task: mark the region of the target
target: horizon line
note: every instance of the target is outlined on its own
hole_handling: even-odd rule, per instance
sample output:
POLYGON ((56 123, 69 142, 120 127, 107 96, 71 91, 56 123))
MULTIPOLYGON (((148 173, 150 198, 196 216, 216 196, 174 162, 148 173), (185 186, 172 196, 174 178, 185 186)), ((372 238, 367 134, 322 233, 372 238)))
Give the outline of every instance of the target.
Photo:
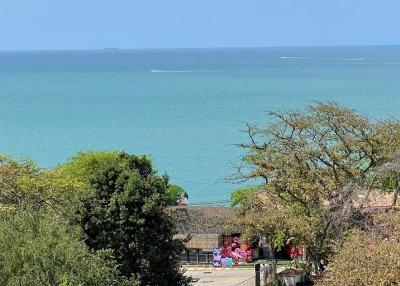
POLYGON ((296 45, 256 46, 226 46, 204 47, 162 47, 154 48, 156 47, 133 48, 105 47, 101 48, 68 48, 34 49, 17 49, 13 50, 7 49, 4 50, 0 49, 0 52, 53 52, 62 51, 66 52, 81 51, 122 51, 145 50, 195 50, 218 49, 247 49, 280 48, 306 48, 329 47, 367 47, 396 46, 400 46, 400 44, 339 44, 337 45, 296 45))

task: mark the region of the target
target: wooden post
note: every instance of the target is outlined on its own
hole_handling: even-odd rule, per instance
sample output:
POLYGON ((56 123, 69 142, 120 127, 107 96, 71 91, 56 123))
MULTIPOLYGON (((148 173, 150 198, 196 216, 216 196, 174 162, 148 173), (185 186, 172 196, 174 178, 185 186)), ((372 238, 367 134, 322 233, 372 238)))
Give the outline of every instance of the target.
POLYGON ((256 264, 255 265, 255 286, 261 286, 260 273, 260 264, 258 263, 256 264))

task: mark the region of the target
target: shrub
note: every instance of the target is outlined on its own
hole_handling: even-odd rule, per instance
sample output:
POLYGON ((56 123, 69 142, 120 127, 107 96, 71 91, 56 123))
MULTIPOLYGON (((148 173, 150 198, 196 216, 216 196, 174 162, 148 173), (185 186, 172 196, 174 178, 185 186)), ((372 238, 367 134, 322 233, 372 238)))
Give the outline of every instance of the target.
POLYGON ((106 253, 95 254, 89 251, 81 239, 80 232, 75 228, 69 226, 59 218, 52 215, 36 213, 19 213, 3 219, 0 223, 0 285, 7 286, 28 286, 47 285, 56 286, 60 285, 71 286, 108 286, 112 285, 119 286, 137 285, 133 279, 129 281, 120 277, 115 264, 111 261, 105 259, 106 253))

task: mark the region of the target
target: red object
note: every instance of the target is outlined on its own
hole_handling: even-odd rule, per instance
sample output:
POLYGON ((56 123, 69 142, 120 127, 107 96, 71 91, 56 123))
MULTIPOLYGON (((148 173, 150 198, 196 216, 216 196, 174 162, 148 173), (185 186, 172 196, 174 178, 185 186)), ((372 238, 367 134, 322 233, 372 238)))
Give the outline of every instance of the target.
POLYGON ((289 250, 289 254, 291 258, 291 259, 295 258, 295 257, 300 255, 300 252, 298 248, 291 246, 289 250))

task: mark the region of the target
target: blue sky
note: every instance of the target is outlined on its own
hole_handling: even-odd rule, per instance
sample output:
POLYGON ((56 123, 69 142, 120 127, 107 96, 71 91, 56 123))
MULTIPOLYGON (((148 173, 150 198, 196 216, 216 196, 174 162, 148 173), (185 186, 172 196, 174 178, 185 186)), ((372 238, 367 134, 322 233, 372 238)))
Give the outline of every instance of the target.
POLYGON ((130 48, 166 48, 287 46, 344 45, 400 44, 400 0, 224 0, 36 0, 0 0, 0 50, 71 49, 91 49, 107 47, 130 48))

